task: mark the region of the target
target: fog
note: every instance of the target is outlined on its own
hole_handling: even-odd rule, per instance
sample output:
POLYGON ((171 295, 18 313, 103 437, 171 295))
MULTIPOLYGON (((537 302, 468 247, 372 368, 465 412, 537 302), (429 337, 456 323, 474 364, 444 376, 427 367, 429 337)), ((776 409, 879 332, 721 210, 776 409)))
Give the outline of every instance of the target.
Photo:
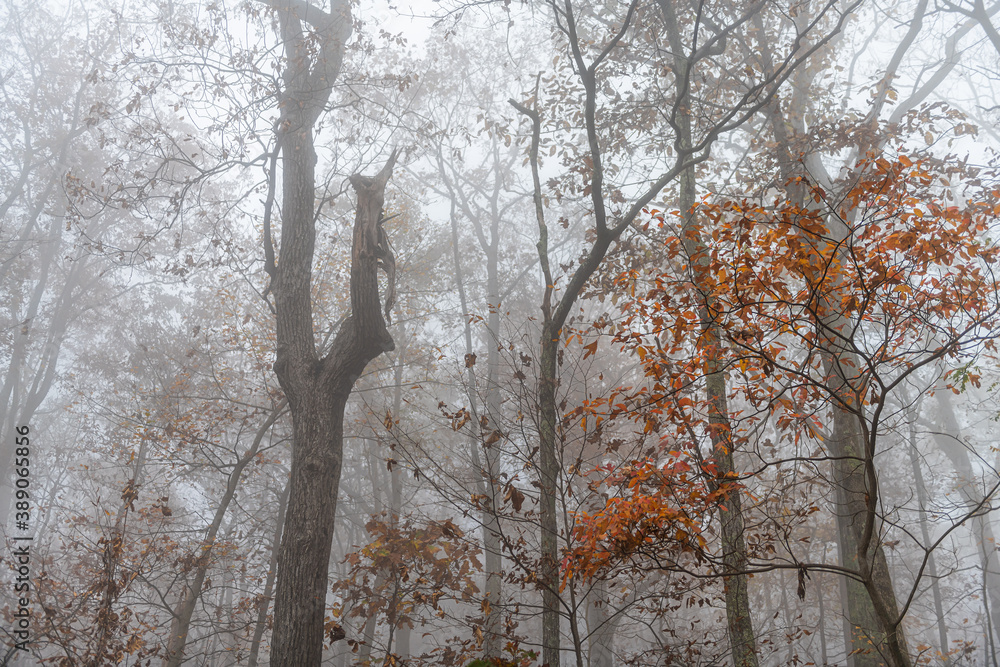
POLYGON ((376 3, 322 0, 0 2, 0 458, 2 665, 615 667, 620 666, 1000 666, 1000 555, 998 549, 1000 334, 998 121, 999 3, 706 0, 376 3))

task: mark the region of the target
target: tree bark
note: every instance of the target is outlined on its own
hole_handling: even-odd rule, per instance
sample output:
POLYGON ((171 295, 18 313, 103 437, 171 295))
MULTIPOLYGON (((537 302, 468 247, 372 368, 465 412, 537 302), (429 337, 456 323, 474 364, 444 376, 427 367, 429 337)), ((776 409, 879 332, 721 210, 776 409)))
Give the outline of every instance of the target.
MULTIPOLYGON (((393 415, 398 419, 402 412, 403 406, 402 395, 404 362, 409 340, 404 326, 400 325, 398 333, 402 343, 395 360, 394 374, 393 415)), ((404 488, 403 469, 399 464, 393 466, 390 475, 390 514, 394 529, 398 530, 402 514, 403 492, 404 488)), ((404 622, 399 624, 396 630, 396 640, 393 652, 404 662, 410 658, 410 639, 411 633, 409 624, 404 622)), ((394 610, 393 618, 399 618, 400 610, 394 610)), ((402 318, 397 317, 397 322, 402 318)))
MULTIPOLYGON (((857 573, 856 577, 846 577, 846 603, 851 629, 848 652, 850 661, 857 667, 875 667, 885 664, 886 656, 896 667, 909 667, 910 662, 891 579, 880 538, 877 473, 874 462, 876 433, 861 428, 865 416, 862 399, 857 388, 859 363, 853 347, 854 324, 841 314, 835 293, 839 293, 835 273, 832 288, 818 300, 813 315, 817 331, 816 345, 824 360, 827 393, 832 415, 832 433, 826 443, 833 465, 840 565, 857 573)), ((808 184, 814 177, 830 192, 836 191, 817 154, 810 154, 801 159, 793 158, 793 132, 802 133, 804 95, 796 95, 790 109, 784 115, 776 101, 771 106, 770 123, 775 136, 779 172, 784 182, 791 183, 795 176, 806 176, 806 181, 789 186, 789 198, 805 207, 813 206, 808 184), (811 174, 804 172, 807 165, 811 174)), ((846 253, 847 224, 836 217, 825 217, 828 229, 826 243, 835 245, 837 261, 846 253)), ((812 71, 800 70, 805 80, 795 82, 800 91, 807 88, 812 71)), ((771 67, 769 59, 765 59, 765 67, 771 67)))
MULTIPOLYGON (((352 315, 344 322, 327 357, 318 358, 313 339, 309 276, 312 260, 312 178, 307 211, 288 202, 294 179, 304 150, 291 153, 285 148, 285 219, 299 211, 302 219, 292 222, 283 219, 282 252, 274 291, 277 309, 278 347, 275 371, 289 401, 293 425, 292 460, 288 510, 279 558, 271 665, 307 666, 321 664, 328 569, 342 461, 344 410, 353 385, 370 361, 394 347, 381 312, 376 271, 388 248, 380 223, 385 188, 395 160, 395 154, 375 178, 352 176, 350 180, 358 195, 351 272, 352 315), (309 240, 296 248, 294 236, 295 222, 307 229, 309 240)), ((302 132, 311 138, 311 128, 302 132)), ((312 164, 306 165, 311 178, 312 164)))
MULTIPOLYGON (((908 451, 918 503, 919 519, 922 540, 926 548, 932 544, 928 518, 929 495, 924 481, 917 444, 916 432, 917 410, 912 407, 907 410, 909 433, 908 451)), ((928 554, 927 573, 930 580, 939 637, 941 655, 945 657, 949 649, 949 643, 946 618, 944 612, 943 600, 935 557, 933 552, 928 554)), ((948 659, 944 657, 944 664, 949 663, 948 659)))
POLYGON ((276 139, 282 156, 282 195, 280 260, 271 267, 276 314, 277 349, 274 370, 289 403, 292 420, 292 458, 288 506, 278 561, 271 657, 272 666, 308 667, 322 663, 328 570, 342 462, 344 409, 355 382, 370 361, 395 347, 383 319, 376 272, 381 264, 392 273, 392 258, 381 222, 384 191, 396 158, 395 152, 375 178, 356 175, 349 179, 358 196, 354 230, 350 284, 351 315, 345 320, 327 356, 320 357, 314 334, 311 289, 316 214, 314 125, 325 106, 342 61, 344 45, 351 32, 350 5, 344 0, 336 1, 330 14, 299 0, 269 0, 276 10, 287 56, 276 139), (320 37, 319 53, 307 41, 302 22, 307 21, 320 37))
MULTIPOLYGON (((713 287, 707 283, 710 279, 707 273, 708 250, 692 210, 696 202, 696 172, 693 164, 679 175, 679 208, 683 217, 681 235, 694 287, 702 296, 699 305, 699 315, 705 358, 705 389, 708 408, 709 433, 715 458, 719 466, 719 484, 736 474, 723 355, 721 333, 713 311, 713 287)), ((744 535, 744 521, 740 491, 736 490, 728 495, 720 517, 722 532, 723 581, 726 603, 727 627, 734 667, 757 667, 756 643, 748 596, 747 553, 744 535)), ((660 7, 674 59, 675 71, 685 78, 690 65, 677 25, 677 18, 670 1, 661 0, 660 7)), ((690 150, 693 142, 690 110, 682 99, 678 107, 676 132, 678 141, 683 150, 690 150)))
MULTIPOLYGON (((472 430, 474 434, 470 439, 470 456, 479 476, 476 483, 476 491, 483 500, 480 515, 485 558, 483 641, 482 656, 487 660, 500 658, 502 654, 502 635, 501 600, 503 575, 501 540, 498 510, 499 493, 498 484, 500 440, 488 445, 483 435, 499 431, 498 419, 501 396, 496 387, 500 364, 499 345, 500 308, 498 259, 499 231, 499 212, 495 210, 499 190, 495 189, 492 202, 494 209, 490 227, 491 234, 488 240, 472 211, 463 205, 463 211, 475 224, 481 247, 487 258, 488 335, 487 346, 486 402, 484 414, 480 412, 480 386, 475 364, 469 364, 466 370, 472 430), (483 456, 478 455, 481 447, 483 456)), ((460 259, 458 228, 455 210, 450 216, 456 280, 464 321, 464 333, 467 359, 474 355, 471 320, 467 317, 469 313, 463 272, 460 259)), ((457 198, 456 193, 451 192, 453 203, 457 198)))
POLYGON ((607 582, 603 579, 596 579, 588 596, 587 605, 588 646, 589 660, 588 667, 614 667, 614 643, 615 633, 621 617, 617 615, 611 616, 611 607, 607 592, 607 582))
MULTIPOLYGON (((839 287, 835 282, 829 290, 820 295, 814 314, 817 331, 816 345, 824 360, 824 370, 832 417, 832 432, 825 445, 833 460, 833 474, 837 505, 836 514, 841 565, 857 573, 846 580, 848 612, 852 627, 852 642, 856 667, 875 667, 888 664, 898 667, 910 667, 911 663, 890 573, 881 541, 881 522, 878 515, 879 489, 875 458, 875 449, 878 433, 876 424, 867 423, 863 397, 862 366, 854 349, 854 323, 842 315, 839 308, 839 287)), ((840 261, 847 252, 847 227, 840 219, 827 218, 829 243, 836 244, 835 261, 840 261)), ((802 201, 808 201, 803 191, 795 195, 802 201)), ((835 267, 831 265, 830 270, 836 280, 835 267)))
MULTIPOLYGON (((600 266, 611 246, 664 188, 682 173, 707 158, 711 147, 722 132, 740 126, 767 104, 787 77, 840 30, 844 20, 843 15, 831 31, 787 58, 778 69, 769 72, 764 83, 755 83, 756 94, 744 97, 712 118, 695 145, 685 147, 675 142, 676 153, 672 166, 651 182, 622 210, 609 209, 601 130, 598 120, 598 97, 602 91, 598 70, 621 44, 634 20, 639 3, 631 2, 613 34, 589 63, 585 54, 591 53, 594 43, 578 33, 576 12, 572 0, 555 3, 558 23, 568 42, 568 51, 583 91, 582 118, 586 130, 587 160, 585 169, 594 224, 593 239, 576 264, 576 268, 562 286, 562 296, 553 304, 554 281, 549 266, 547 235, 539 173, 538 152, 540 129, 537 90, 533 109, 510 99, 511 105, 532 121, 531 163, 534 201, 539 231, 538 254, 545 282, 538 387, 539 460, 541 551, 539 570, 539 585, 542 590, 542 662, 554 667, 559 664, 559 614, 556 494, 559 470, 557 452, 557 353, 563 327, 583 288, 600 266)), ((725 37, 719 35, 700 47, 685 48, 692 64, 725 48, 725 37)), ((683 80, 677 84, 678 95, 664 111, 674 118, 687 104, 691 69, 685 69, 683 80)), ((799 32, 796 44, 813 29, 812 25, 799 32)), ((740 17, 738 24, 748 22, 755 10, 740 17)))

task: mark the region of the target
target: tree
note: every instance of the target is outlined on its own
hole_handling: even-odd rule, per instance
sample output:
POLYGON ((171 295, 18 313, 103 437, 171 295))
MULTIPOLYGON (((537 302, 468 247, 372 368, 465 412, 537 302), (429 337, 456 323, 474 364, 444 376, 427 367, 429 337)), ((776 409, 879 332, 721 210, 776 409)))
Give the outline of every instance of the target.
MULTIPOLYGON (((558 537, 555 491, 559 475, 557 451, 557 354, 566 322, 584 287, 601 265, 609 249, 637 219, 648 204, 679 176, 707 158, 717 138, 741 126, 768 104, 784 81, 839 30, 845 14, 823 35, 812 35, 819 22, 797 29, 792 47, 783 56, 781 67, 758 77, 747 67, 748 77, 732 83, 735 93, 714 91, 697 100, 692 94, 692 82, 743 38, 751 17, 768 10, 765 3, 727 14, 721 7, 708 11, 700 5, 662 16, 633 1, 622 15, 603 17, 570 1, 550 3, 557 32, 563 41, 572 82, 561 82, 553 88, 573 86, 583 94, 577 99, 557 99, 555 107, 582 121, 582 145, 573 168, 594 225, 588 244, 558 297, 554 297, 557 283, 550 267, 544 193, 540 183, 538 150, 542 123, 538 89, 534 95, 533 108, 511 99, 516 109, 532 121, 530 161, 533 172, 536 215, 539 231, 538 249, 544 284, 538 379, 539 476, 541 487, 541 563, 539 577, 543 590, 543 663, 559 664, 559 621, 557 591, 558 537), (664 150, 666 142, 658 135, 649 149, 654 156, 647 172, 658 174, 654 177, 642 176, 639 187, 615 186, 612 176, 622 177, 617 167, 604 167, 617 150, 624 150, 621 136, 609 135, 598 121, 598 109, 624 119, 631 113, 644 122, 649 118, 646 103, 665 109, 642 132, 664 131, 674 138, 672 150, 664 150), (672 66, 669 92, 662 92, 659 75, 663 58, 657 34, 635 29, 642 21, 656 25, 658 30, 673 30, 680 19, 691 30, 683 41, 684 55, 676 53, 672 66), (642 81, 651 99, 625 99, 613 93, 616 80, 625 75, 642 81), (701 122, 698 128, 683 128, 696 107, 701 122), (808 48, 800 46, 808 35, 814 37, 808 48)), ((734 646, 746 645, 746 629, 734 624, 734 646)), ((832 3, 823 5, 820 15, 835 11, 832 3)), ((675 34, 672 49, 680 46, 680 35, 675 34)))
POLYGON ((282 158, 282 199, 280 252, 274 258, 269 234, 265 234, 266 265, 273 278, 277 340, 275 372, 288 400, 293 429, 290 489, 278 565, 271 658, 274 665, 319 665, 322 653, 329 562, 342 461, 344 409, 353 385, 370 360, 395 347, 383 319, 376 272, 380 266, 388 271, 390 288, 386 298, 386 313, 392 309, 393 258, 381 223, 385 189, 396 158, 395 152, 376 177, 352 176, 350 181, 358 196, 353 239, 350 288, 351 312, 336 335, 328 352, 318 349, 314 333, 311 285, 316 217, 314 125, 325 107, 342 62, 345 45, 351 31, 350 6, 338 1, 329 13, 304 2, 281 3, 276 0, 269 5, 276 10, 286 54, 283 88, 279 96, 280 116, 277 122, 277 148, 282 158), (304 23, 316 33, 307 34, 304 23))
MULTIPOLYGON (((27 6, 10 0, 0 8, 0 30, 11 38, 1 66, 6 73, 0 86, 0 116, 10 131, 4 136, 0 217, 5 221, 0 235, 4 255, 0 259, 4 295, 2 373, 0 377, 0 431, 8 433, 18 425, 30 424, 57 383, 61 359, 83 325, 111 292, 105 273, 109 269, 99 248, 115 236, 111 218, 95 220, 78 217, 76 180, 97 178, 101 168, 114 160, 109 151, 100 151, 91 138, 106 119, 98 101, 116 98, 121 89, 90 76, 95 60, 108 56, 109 41, 101 28, 88 33, 78 29, 89 9, 77 3, 69 3, 62 18, 44 6, 27 6)), ((0 511, 7 521, 11 492, 10 480, 5 472, 0 481, 0 511)), ((0 463, 9 471, 13 442, 5 438, 0 446, 0 463)))
MULTIPOLYGON (((787 536, 786 553, 768 558, 766 550, 747 562, 745 571, 796 568, 802 595, 808 571, 836 573, 856 588, 848 599, 856 659, 900 666, 913 664, 901 627, 938 540, 926 545, 916 580, 900 604, 892 587, 884 550, 887 540, 876 459, 894 425, 887 408, 895 394, 922 371, 945 359, 961 368, 978 355, 995 356, 997 337, 989 325, 1000 311, 1000 288, 992 269, 1000 252, 984 235, 992 219, 995 193, 976 191, 965 206, 950 205, 933 191, 938 174, 931 159, 917 161, 905 156, 871 158, 856 166, 856 179, 840 200, 830 200, 819 186, 810 188, 815 206, 803 206, 799 197, 770 206, 746 200, 701 208, 711 221, 712 245, 705 248, 699 271, 686 291, 677 288, 682 280, 663 273, 646 296, 652 309, 630 302, 654 335, 626 332, 618 338, 644 359, 653 385, 636 396, 663 406, 660 417, 681 434, 696 410, 688 397, 676 398, 680 388, 695 385, 709 363, 721 363, 736 381, 731 393, 751 415, 769 415, 779 432, 788 431, 796 444, 803 438, 824 446, 833 460, 852 467, 834 478, 841 543, 849 551, 838 565, 811 562, 796 552, 787 536), (731 347, 720 356, 714 338, 705 337, 694 312, 707 290, 713 300, 712 318, 731 347), (837 363, 828 355, 832 338, 844 354, 837 363), (845 431, 856 439, 850 450, 836 439, 845 431), (831 311, 839 313, 836 328, 822 318, 831 311), (846 232, 828 230, 827 224, 845 225, 846 232), (688 362, 679 361, 691 348, 696 353, 688 362)), ((689 464, 681 460, 669 466, 636 468, 623 482, 636 491, 587 521, 589 545, 577 554, 585 570, 605 561, 645 554, 658 563, 658 554, 678 549, 700 549, 699 558, 711 562, 717 558, 705 550, 700 528, 688 517, 703 514, 703 502, 720 502, 703 491, 678 496, 672 487, 689 488, 689 464), (647 521, 657 507, 668 514, 651 529, 647 521), (665 475, 647 490, 652 475, 665 475)), ((989 491, 951 524, 948 532, 988 511, 989 491)), ((750 427, 760 416, 742 417, 743 439, 755 432, 750 427)), ((685 252, 681 238, 669 240, 673 257, 685 252)), ((697 442, 689 446, 697 459, 697 442)))
MULTIPOLYGON (((479 591, 474 579, 483 566, 478 560, 479 550, 463 539, 464 535, 452 521, 430 522, 425 526, 417 526, 404 522, 393 525, 377 516, 368 521, 367 528, 372 540, 358 551, 348 555, 346 561, 350 566, 349 576, 334 585, 335 592, 343 593, 345 605, 351 605, 351 615, 371 617, 384 613, 389 627, 384 665, 394 665, 405 659, 395 654, 394 636, 405 627, 413 627, 420 613, 444 616, 447 604, 453 600, 470 601, 476 598, 479 591)), ((421 658, 431 664, 451 665, 463 663, 469 658, 476 641, 471 637, 465 646, 447 645, 421 658)))

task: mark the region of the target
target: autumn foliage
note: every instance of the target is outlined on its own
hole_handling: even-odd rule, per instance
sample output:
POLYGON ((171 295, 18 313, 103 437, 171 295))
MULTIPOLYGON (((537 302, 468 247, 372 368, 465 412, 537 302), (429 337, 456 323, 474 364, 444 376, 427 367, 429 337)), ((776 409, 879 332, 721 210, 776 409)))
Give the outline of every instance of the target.
MULTIPOLYGON (((342 601, 335 609, 335 616, 345 615, 356 618, 384 616, 392 631, 405 626, 412 628, 424 624, 428 614, 445 619, 452 601, 473 601, 479 590, 476 581, 482 566, 479 559, 480 549, 465 539, 462 531, 451 520, 431 521, 421 526, 406 522, 398 525, 382 516, 375 516, 365 525, 372 541, 346 557, 345 561, 350 567, 349 576, 335 583, 332 591, 341 596, 342 601)), ((422 657, 430 664, 459 664, 473 652, 473 646, 463 647, 459 642, 422 657)), ((340 626, 336 618, 328 622, 328 632, 337 632, 340 626)), ((386 664, 397 664, 391 652, 392 634, 386 664)), ((354 651, 360 648, 358 640, 348 639, 354 651)))
POLYGON ((692 555, 695 561, 708 542, 702 533, 702 519, 724 500, 727 494, 735 492, 739 486, 731 481, 723 485, 706 483, 705 476, 714 474, 714 464, 691 462, 680 451, 670 451, 663 464, 649 460, 635 461, 617 470, 608 465, 609 474, 604 483, 614 492, 603 508, 593 513, 581 512, 576 515, 575 546, 563 560, 564 582, 575 577, 592 577, 613 566, 620 560, 638 556, 647 557, 661 569, 675 569, 686 554, 692 555))
POLYGON ((683 553, 712 561, 713 544, 705 533, 712 512, 725 509, 726 494, 743 493, 747 476, 720 476, 708 444, 712 430, 735 452, 753 452, 758 471, 764 470, 771 436, 761 435, 770 423, 777 438, 801 449, 804 457, 821 457, 829 408, 836 404, 858 414, 872 452, 884 429, 888 394, 922 368, 941 362, 962 380, 977 383, 976 360, 996 352, 995 319, 1000 310, 1000 287, 993 269, 1000 251, 988 235, 999 209, 1000 192, 979 185, 979 181, 927 158, 871 156, 855 165, 845 195, 837 199, 803 177, 788 183, 770 200, 703 200, 695 209, 704 256, 687 257, 677 222, 680 212, 648 211, 666 235, 662 241, 670 268, 649 274, 635 268, 616 276, 617 288, 635 296, 620 303, 622 319, 609 335, 641 362, 646 381, 641 387, 620 387, 608 396, 587 402, 573 414, 583 420, 633 419, 645 433, 659 433, 662 448, 653 457, 615 468, 610 462, 594 471, 610 491, 601 509, 576 514, 575 545, 563 559, 564 578, 588 577, 617 563, 641 564, 645 569, 675 569, 683 553), (728 386, 728 432, 709 420, 710 409, 699 392, 712 368, 721 368, 728 386), (964 189, 951 188, 952 179, 962 179, 964 189), (832 359, 830 348, 848 353, 832 359), (719 336, 707 335, 706 320, 719 336))

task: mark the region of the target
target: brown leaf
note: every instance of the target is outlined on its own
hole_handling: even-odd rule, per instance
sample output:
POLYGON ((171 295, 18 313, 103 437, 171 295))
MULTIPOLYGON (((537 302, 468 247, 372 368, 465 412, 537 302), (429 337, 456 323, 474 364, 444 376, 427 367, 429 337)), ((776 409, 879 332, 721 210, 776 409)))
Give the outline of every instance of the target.
POLYGON ((524 494, 511 484, 508 483, 503 501, 510 501, 515 512, 520 512, 525 498, 524 494))

